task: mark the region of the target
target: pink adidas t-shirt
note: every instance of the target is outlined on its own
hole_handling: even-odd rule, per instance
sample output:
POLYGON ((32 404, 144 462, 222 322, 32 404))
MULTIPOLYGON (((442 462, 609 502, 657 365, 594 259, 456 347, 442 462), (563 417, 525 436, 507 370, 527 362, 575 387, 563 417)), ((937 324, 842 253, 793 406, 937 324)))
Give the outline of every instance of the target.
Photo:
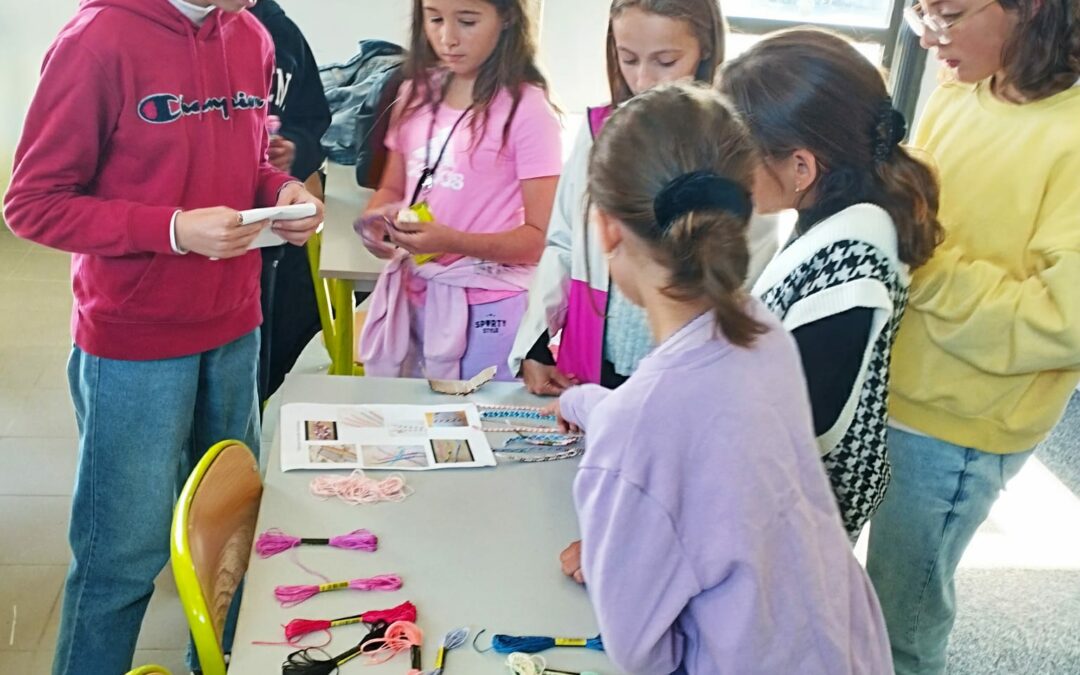
MULTIPOLYGON (((434 165, 449 135, 449 144, 435 175, 433 187, 419 199, 426 200, 438 222, 465 232, 494 233, 512 230, 524 223, 524 211, 520 181, 559 175, 561 170, 561 132, 559 120, 541 88, 532 85, 525 85, 504 147, 503 129, 511 110, 512 98, 505 90, 499 92, 488 109, 487 124, 481 139, 475 145, 470 125, 474 112, 467 113, 451 137, 449 132, 464 111, 441 105, 432 130, 432 106, 424 106, 393 127, 387 134, 386 147, 403 155, 406 165, 405 199, 411 198, 425 165, 425 145, 428 145, 428 163, 434 165)), ((515 293, 470 289, 467 293, 470 305, 504 299, 515 293)), ((403 101, 407 98, 412 83, 404 82, 399 95, 403 101)), ((453 262, 448 256, 442 262, 453 262)))

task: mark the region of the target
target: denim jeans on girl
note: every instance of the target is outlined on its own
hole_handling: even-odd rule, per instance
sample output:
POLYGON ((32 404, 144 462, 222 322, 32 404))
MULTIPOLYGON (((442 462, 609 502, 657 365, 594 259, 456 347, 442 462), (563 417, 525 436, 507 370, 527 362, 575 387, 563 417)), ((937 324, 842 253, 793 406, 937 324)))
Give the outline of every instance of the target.
POLYGON ((53 675, 118 675, 129 670, 142 620, 154 586, 154 581, 170 557, 169 532, 176 497, 188 471, 214 442, 231 438, 242 440, 258 454, 259 412, 256 389, 259 338, 257 330, 219 348, 192 356, 152 361, 128 361, 100 358, 74 348, 67 368, 79 429, 79 458, 69 534, 73 557, 65 587, 59 636, 53 666, 53 675))
POLYGON ((956 445, 937 439, 891 428, 888 432, 888 452, 893 475, 882 505, 871 520, 867 561, 867 570, 877 593, 886 621, 897 675, 937 675, 945 672, 948 639, 955 617, 954 573, 963 553, 1007 482, 1017 474, 1032 452, 998 455, 956 445))

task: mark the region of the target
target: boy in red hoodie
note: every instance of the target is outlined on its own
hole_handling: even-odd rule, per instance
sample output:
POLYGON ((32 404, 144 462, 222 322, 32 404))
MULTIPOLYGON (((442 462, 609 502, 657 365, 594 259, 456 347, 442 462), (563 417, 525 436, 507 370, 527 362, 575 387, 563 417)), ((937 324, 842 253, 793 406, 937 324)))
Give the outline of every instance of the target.
POLYGON ((294 244, 303 244, 322 220, 322 206, 301 184, 268 164, 266 118, 274 51, 270 38, 247 9, 255 0, 85 0, 46 53, 39 85, 28 112, 4 209, 5 220, 17 235, 72 253, 74 347, 67 371, 79 426, 79 459, 69 537, 74 556, 67 581, 53 673, 116 675, 129 669, 139 629, 156 577, 167 561, 173 502, 181 475, 215 441, 236 437, 258 450, 257 375, 260 255, 246 249, 265 223, 241 226, 238 210, 282 204, 315 203, 317 214, 306 220, 276 223, 274 230, 294 244))

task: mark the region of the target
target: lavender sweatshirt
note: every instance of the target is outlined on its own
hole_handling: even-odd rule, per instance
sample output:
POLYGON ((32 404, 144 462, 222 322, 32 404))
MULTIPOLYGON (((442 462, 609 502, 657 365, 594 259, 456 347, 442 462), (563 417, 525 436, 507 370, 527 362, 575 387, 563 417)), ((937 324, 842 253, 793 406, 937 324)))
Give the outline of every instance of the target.
POLYGON ((755 315, 771 329, 749 349, 735 347, 716 331, 711 314, 702 315, 655 349, 623 386, 613 392, 591 384, 569 390, 559 399, 563 416, 587 430, 587 450, 573 486, 582 535, 582 567, 607 651, 615 664, 632 673, 744 674, 892 673, 889 644, 878 602, 867 577, 853 555, 820 460, 796 344, 755 300, 755 315))

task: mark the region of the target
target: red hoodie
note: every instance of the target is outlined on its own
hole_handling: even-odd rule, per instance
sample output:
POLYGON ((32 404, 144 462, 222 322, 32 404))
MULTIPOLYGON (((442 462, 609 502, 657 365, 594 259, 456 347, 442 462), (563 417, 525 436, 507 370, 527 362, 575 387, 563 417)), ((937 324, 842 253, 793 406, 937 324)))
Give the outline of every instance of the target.
POLYGON ((260 256, 256 250, 234 259, 214 261, 197 254, 175 255, 170 244, 170 220, 175 211, 223 205, 237 209, 275 205, 278 189, 290 179, 267 162, 266 104, 273 65, 273 45, 263 28, 247 11, 232 15, 215 9, 199 28, 166 0, 87 0, 60 33, 45 56, 40 83, 27 115, 3 212, 8 225, 18 236, 73 253, 73 340, 87 353, 113 359, 144 360, 176 357, 214 349, 255 329, 261 321, 259 294, 260 256))

